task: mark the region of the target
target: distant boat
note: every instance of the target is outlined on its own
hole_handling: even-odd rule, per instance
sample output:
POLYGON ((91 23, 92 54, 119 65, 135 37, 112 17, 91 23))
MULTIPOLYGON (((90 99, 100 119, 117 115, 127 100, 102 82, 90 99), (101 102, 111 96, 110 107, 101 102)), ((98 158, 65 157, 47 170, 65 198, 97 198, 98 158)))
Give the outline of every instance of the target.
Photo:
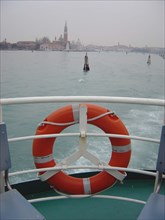
POLYGON ((86 72, 90 70, 89 65, 87 53, 86 54, 84 58, 84 66, 83 70, 86 72))
POLYGON ((147 64, 150 65, 151 63, 151 56, 149 55, 148 57, 147 64))

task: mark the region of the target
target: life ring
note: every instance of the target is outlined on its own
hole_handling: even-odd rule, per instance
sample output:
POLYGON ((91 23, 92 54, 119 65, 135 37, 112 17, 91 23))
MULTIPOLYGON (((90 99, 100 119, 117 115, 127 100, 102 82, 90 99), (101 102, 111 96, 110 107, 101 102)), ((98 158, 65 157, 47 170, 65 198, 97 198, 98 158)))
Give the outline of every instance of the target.
MULTIPOLYGON (((115 175, 104 170, 91 177, 87 178, 79 178, 67 175, 62 171, 57 172, 53 175, 50 171, 50 177, 47 177, 47 182, 56 190, 63 193, 68 194, 94 194, 112 186, 117 180, 115 175)), ((68 105, 70 106, 63 107, 55 111, 49 115, 45 118, 43 123, 37 128, 36 135, 52 134, 59 133, 66 128, 73 124, 77 123, 79 108, 75 109, 74 105, 68 105)), ((97 105, 91 104, 86 104, 87 108, 87 115, 88 123, 96 126, 103 130, 106 133, 114 134, 129 135, 127 130, 125 126, 119 118, 114 114, 105 114, 112 112, 107 109, 97 105), (102 117, 98 118, 99 115, 105 115, 102 117), (89 120, 93 118, 95 120, 89 120)), ((36 168, 45 168, 57 166, 53 156, 53 146, 56 138, 52 137, 53 138, 41 138, 33 140, 33 147, 32 151, 36 168)), ((129 163, 131 155, 131 143, 130 139, 123 138, 119 138, 109 137, 112 147, 112 153, 108 165, 112 166, 121 167, 127 167, 129 163)), ((125 175, 124 171, 117 171, 119 175, 125 175)), ((40 172, 39 175, 41 176, 45 174, 45 172, 40 172)))

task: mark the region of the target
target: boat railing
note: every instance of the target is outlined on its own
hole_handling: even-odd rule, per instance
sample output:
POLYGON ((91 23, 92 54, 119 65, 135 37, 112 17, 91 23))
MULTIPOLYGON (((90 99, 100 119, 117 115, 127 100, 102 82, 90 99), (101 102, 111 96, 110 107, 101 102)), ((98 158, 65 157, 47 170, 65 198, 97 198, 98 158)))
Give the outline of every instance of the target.
MULTIPOLYGON (((5 98, 0 100, 0 121, 2 124, 3 118, 3 105, 27 104, 48 103, 85 103, 89 102, 110 103, 136 104, 145 105, 160 106, 165 108, 165 100, 161 99, 134 98, 124 97, 118 97, 96 96, 49 96, 45 97, 38 97, 16 98, 5 98)), ((73 161, 75 161, 78 156, 73 154, 65 159, 65 163, 61 163, 55 167, 38 169, 31 169, 20 171, 9 173, 9 176, 22 175, 22 174, 33 173, 41 171, 50 171, 57 172, 61 170, 76 169, 94 169, 99 171, 104 170, 108 171, 111 170, 118 170, 137 173, 148 175, 155 177, 155 192, 159 183, 158 178, 158 173, 156 172, 130 168, 112 167, 103 163, 95 164, 95 156, 91 155, 91 161, 95 165, 81 166, 77 166, 71 165, 73 161)), ((63 133, 47 135, 35 135, 20 137, 9 138, 7 142, 30 140, 28 139, 46 138, 59 137, 72 136, 76 136, 84 138, 84 130, 82 131, 84 124, 80 125, 80 131, 76 133, 63 133)), ((157 143, 159 144, 161 140, 146 137, 142 137, 129 135, 124 135, 101 133, 93 133, 85 132, 85 136, 95 136, 106 137, 121 138, 132 139, 157 143)), ((140 203, 145 204, 145 201, 137 200, 126 198, 114 197, 117 199, 121 199, 140 203)), ((85 197, 90 195, 71 195, 71 197, 85 197)), ((31 200, 29 201, 34 202, 46 200, 46 198, 41 199, 31 200)), ((68 198, 68 195, 63 195, 58 198, 68 198)), ((112 196, 103 196, 109 198, 115 198, 112 196)), ((1 181, 3 178, 3 174, 1 171, 1 181)), ((99 197, 104 195, 95 195, 95 197, 99 197)), ((165 174, 162 174, 162 178, 165 178, 165 174)), ((54 197, 50 197, 47 199, 55 199, 54 197)), ((3 189, 0 190, 3 191, 3 189)), ((80 155, 83 156, 85 155, 80 155)))
POLYGON ((0 104, 1 106, 5 105, 20 104, 30 104, 35 103, 33 104, 42 103, 53 103, 62 102, 60 103, 67 102, 76 102, 80 103, 87 102, 91 102, 110 103, 114 103, 135 104, 150 105, 161 106, 165 106, 165 100, 161 99, 141 98, 125 97, 121 97, 101 96, 41 96, 37 97, 30 97, 10 98, 3 98, 0 100, 0 104))

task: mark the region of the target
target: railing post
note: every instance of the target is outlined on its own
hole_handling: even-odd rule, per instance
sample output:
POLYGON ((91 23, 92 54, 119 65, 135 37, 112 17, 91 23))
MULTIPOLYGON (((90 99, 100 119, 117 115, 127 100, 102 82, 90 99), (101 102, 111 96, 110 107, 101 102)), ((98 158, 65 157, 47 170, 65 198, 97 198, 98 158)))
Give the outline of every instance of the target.
MULTIPOLYGON (((0 193, 5 191, 4 177, 4 171, 0 171, 0 193)), ((0 125, 2 122, 2 106, 0 102, 0 125)), ((2 155, 3 157, 2 152, 0 152, 0 156, 2 157, 2 155)), ((1 143, 1 139, 0 141, 1 143)), ((1 160, 2 158, 0 158, 1 160)))
POLYGON ((4 192, 5 190, 4 177, 4 171, 1 171, 0 174, 0 193, 4 192))
POLYGON ((87 145, 86 147, 87 139, 86 135, 87 129, 87 106, 85 104, 81 104, 83 105, 80 105, 79 116, 79 121, 80 137, 80 151, 83 156, 83 153, 86 149, 87 145))
POLYGON ((2 121, 2 104, 0 102, 0 124, 2 121))
POLYGON ((11 169, 11 162, 9 148, 7 136, 6 124, 2 122, 0 122, 0 153, 1 157, 0 164, 0 192, 4 192, 5 190, 4 172, 6 171, 7 172, 10 167, 11 169))
POLYGON ((163 125, 162 128, 161 136, 160 141, 158 156, 157 163, 156 167, 157 173, 156 177, 155 182, 154 192, 159 192, 160 188, 161 180, 162 180, 162 176, 165 171, 165 125, 163 125))

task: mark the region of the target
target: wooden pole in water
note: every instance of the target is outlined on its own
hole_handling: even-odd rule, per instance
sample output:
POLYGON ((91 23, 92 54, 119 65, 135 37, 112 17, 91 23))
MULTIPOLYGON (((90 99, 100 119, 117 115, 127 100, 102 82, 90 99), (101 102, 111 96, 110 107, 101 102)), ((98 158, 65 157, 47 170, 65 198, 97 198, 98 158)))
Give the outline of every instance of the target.
POLYGON ((151 56, 149 54, 147 64, 150 65, 151 63, 151 56))
POLYGON ((90 70, 89 65, 87 53, 86 54, 84 58, 84 66, 83 70, 86 72, 90 70))

